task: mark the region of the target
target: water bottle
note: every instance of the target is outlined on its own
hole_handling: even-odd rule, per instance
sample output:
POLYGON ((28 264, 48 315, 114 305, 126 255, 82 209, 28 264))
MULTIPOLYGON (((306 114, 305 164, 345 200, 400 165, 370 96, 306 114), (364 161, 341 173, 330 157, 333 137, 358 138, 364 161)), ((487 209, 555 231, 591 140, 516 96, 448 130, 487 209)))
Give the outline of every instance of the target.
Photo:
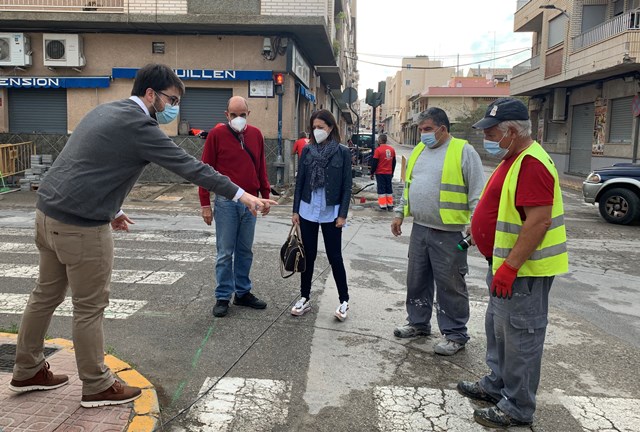
POLYGON ((461 251, 467 250, 471 245, 468 239, 470 239, 471 235, 469 234, 461 240, 460 241, 457 245, 457 249, 461 251))

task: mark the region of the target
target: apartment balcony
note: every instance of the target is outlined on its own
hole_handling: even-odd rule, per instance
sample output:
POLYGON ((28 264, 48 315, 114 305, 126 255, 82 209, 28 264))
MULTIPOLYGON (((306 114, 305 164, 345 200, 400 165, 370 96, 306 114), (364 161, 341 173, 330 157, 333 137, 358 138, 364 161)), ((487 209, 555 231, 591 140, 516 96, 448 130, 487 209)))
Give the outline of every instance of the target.
POLYGON ((537 55, 524 61, 516 65, 512 69, 512 78, 532 71, 538 69, 540 66, 540 57, 541 56, 537 55))
POLYGON ((514 17, 514 32, 536 32, 542 29, 543 19, 543 10, 539 7, 548 3, 548 0, 517 0, 517 8, 514 17))
POLYGON ((584 33, 572 38, 572 53, 593 45, 598 44, 612 38, 629 31, 635 31, 640 30, 640 9, 636 9, 608 21, 584 33))
MULTIPOLYGON (((287 9, 283 9, 281 0, 244 0, 240 2, 189 0, 0 0, 0 28, 1 32, 102 33, 145 33, 193 35, 199 34, 263 36, 279 36, 286 32, 297 44, 313 65, 336 66, 330 34, 334 31, 332 20, 327 14, 327 0, 306 0, 302 9, 293 4, 287 9)), ((336 0, 338 10, 342 10, 343 0, 336 0)))
POLYGON ((124 13, 125 9, 125 0, 0 0, 0 11, 37 12, 69 12, 92 13, 124 13))

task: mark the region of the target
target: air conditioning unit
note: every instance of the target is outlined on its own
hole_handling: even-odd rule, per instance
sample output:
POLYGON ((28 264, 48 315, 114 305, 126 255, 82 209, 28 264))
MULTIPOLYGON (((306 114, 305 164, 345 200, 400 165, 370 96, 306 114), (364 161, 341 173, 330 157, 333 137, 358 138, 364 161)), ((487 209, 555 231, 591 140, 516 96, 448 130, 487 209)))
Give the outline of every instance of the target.
POLYGON ((83 47, 82 36, 75 34, 43 34, 43 44, 44 66, 55 67, 83 67, 86 63, 83 53, 83 47))
POLYGON ((562 122, 566 120, 566 106, 567 88, 555 88, 553 96, 552 117, 552 121, 558 122, 562 122))
POLYGON ((5 66, 32 66, 32 59, 29 36, 22 33, 0 33, 0 67, 5 66))

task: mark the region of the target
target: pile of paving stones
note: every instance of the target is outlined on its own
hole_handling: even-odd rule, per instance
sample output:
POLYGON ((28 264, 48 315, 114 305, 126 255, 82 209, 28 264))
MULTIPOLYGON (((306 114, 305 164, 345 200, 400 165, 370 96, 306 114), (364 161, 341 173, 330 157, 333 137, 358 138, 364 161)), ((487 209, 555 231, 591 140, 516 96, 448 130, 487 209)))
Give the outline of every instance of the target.
POLYGON ((41 181, 46 175, 53 162, 53 157, 49 154, 44 154, 40 155, 30 155, 30 168, 26 169, 25 172, 24 178, 20 179, 19 183, 21 191, 37 190, 41 181))

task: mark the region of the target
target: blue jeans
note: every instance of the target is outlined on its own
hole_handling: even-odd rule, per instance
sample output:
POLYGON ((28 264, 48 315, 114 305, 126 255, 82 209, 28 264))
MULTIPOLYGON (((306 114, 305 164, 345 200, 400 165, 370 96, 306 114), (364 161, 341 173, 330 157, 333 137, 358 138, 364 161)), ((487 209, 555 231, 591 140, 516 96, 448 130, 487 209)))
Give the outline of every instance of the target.
POLYGON ((254 238, 256 219, 244 204, 230 200, 220 196, 216 196, 214 204, 214 215, 216 234, 216 246, 217 250, 216 271, 217 286, 215 292, 216 298, 220 300, 230 300, 233 293, 240 297, 248 293, 252 287, 249 275, 253 259, 252 245, 254 238))

